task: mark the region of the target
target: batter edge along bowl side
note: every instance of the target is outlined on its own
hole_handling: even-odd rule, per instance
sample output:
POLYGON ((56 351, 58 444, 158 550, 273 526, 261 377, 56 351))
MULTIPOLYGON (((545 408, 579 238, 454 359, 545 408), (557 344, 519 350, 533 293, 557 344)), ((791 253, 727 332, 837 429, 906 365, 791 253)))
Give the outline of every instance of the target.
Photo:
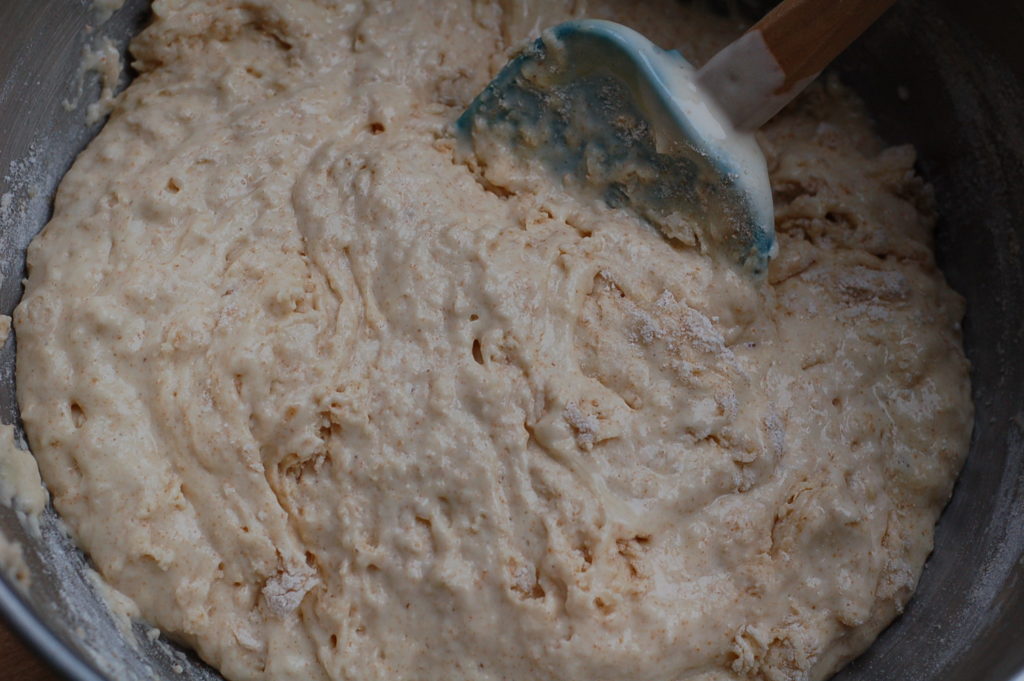
POLYGON ((1024 42, 1024 9, 1011 1, 987 3, 980 9, 955 0, 905 0, 842 59, 840 73, 865 99, 887 141, 913 143, 918 150, 920 173, 934 186, 939 218, 936 234, 936 257, 951 286, 966 298, 967 311, 963 326, 965 350, 972 365, 972 390, 976 413, 970 451, 952 497, 937 527, 934 550, 906 612, 860 657, 838 675, 836 681, 899 679, 906 681, 1003 681, 1024 676, 1024 359, 1020 354, 1024 344, 1024 207, 1017 197, 1024 182, 1024 42))
MULTIPOLYGON (((837 68, 867 102, 889 142, 911 142, 919 149, 921 173, 935 186, 940 219, 937 235, 937 256, 952 286, 966 297, 965 346, 971 362, 976 415, 971 452, 936 535, 936 550, 906 611, 863 655, 840 672, 835 681, 1024 681, 1024 393, 1024 253, 1024 203, 1014 200, 1024 183, 1024 45, 1024 9, 1011 0, 966 4, 957 0, 903 0, 841 59, 837 68)), ((68 110, 62 104, 78 92, 82 48, 98 33, 85 30, 96 18, 86 0, 6 0, 0 3, 0 226, 0 312, 10 314, 20 298, 26 245, 47 221, 57 182, 98 128, 86 126, 84 105, 68 110)), ((68 538, 52 509, 44 515, 39 539, 28 536, 10 510, 0 506, 0 532, 22 543, 33 579, 26 598, 0 574, 0 614, 67 679, 84 681, 161 679, 215 681, 220 675, 163 640, 150 641, 143 626, 133 626, 134 641, 129 645, 86 574, 87 563, 68 538)), ((148 2, 129 0, 100 31, 123 47, 147 20, 148 2)), ((14 389, 14 338, 0 350, 0 415, 7 424, 18 421, 14 389)), ((94 78, 86 78, 81 105, 99 90, 94 78)), ((745 7, 762 13, 770 3, 739 0, 745 7)))
MULTIPOLYGON (((127 42, 148 21, 149 3, 145 0, 129 0, 109 21, 98 27, 93 3, 85 0, 3 0, 0 4, 0 254, 0 312, 10 315, 21 297, 27 244, 49 219, 56 186, 76 156, 101 127, 86 124, 87 105, 98 97, 99 85, 96 74, 82 73, 83 51, 106 37, 126 51, 127 42)), ((21 544, 32 582, 23 594, 0 569, 0 615, 56 671, 71 681, 138 681, 158 679, 189 681, 213 681, 222 678, 195 658, 162 639, 150 640, 145 626, 134 624, 130 643, 98 592, 84 556, 76 548, 51 508, 42 515, 38 537, 26 532, 12 510, 0 505, 0 534, 21 544)), ((0 350, 0 417, 4 423, 18 423, 14 365, 16 339, 14 334, 0 350)))

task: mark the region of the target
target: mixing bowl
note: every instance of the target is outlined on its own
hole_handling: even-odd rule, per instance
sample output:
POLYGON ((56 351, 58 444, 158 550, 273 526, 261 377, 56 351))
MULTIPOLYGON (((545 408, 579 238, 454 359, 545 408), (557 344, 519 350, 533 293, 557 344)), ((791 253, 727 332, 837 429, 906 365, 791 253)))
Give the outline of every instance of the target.
MULTIPOLYGON (((977 412, 969 458, 937 530, 935 550, 909 608, 866 653, 840 673, 836 681, 1024 681, 1024 302, 1024 201, 1019 199, 1024 180, 1024 7, 1013 0, 964 3, 960 0, 904 0, 842 58, 837 68, 868 102, 884 135, 892 142, 913 142, 920 151, 920 171, 936 188, 941 218, 936 238, 939 260, 951 284, 966 297, 965 344, 973 366, 973 391, 977 412)), ((131 0, 99 29, 94 6, 86 0, 2 0, 0 14, 0 311, 9 314, 21 295, 25 246, 47 220, 51 197, 61 176, 97 128, 86 124, 85 104, 99 89, 94 76, 80 73, 82 47, 106 36, 122 47, 146 20, 147 2, 131 0)), ((139 625, 117 620, 107 609, 82 557, 49 509, 41 520, 38 536, 25 532, 12 510, 0 507, 0 531, 22 544, 32 580, 24 594, 6 579, 0 580, 0 613, 44 658, 73 681, 212 680, 221 678, 197 659, 139 625)), ((17 422, 13 367, 15 338, 0 350, 0 415, 6 423, 17 422)), ((750 0, 740 3, 754 13, 765 8, 750 0)))

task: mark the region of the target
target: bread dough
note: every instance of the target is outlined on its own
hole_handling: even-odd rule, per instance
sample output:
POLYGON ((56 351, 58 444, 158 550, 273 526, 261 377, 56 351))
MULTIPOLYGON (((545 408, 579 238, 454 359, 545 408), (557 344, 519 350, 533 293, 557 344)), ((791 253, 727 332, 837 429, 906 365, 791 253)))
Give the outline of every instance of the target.
POLYGON ((48 500, 47 491, 43 486, 36 460, 30 453, 18 446, 13 425, 0 424, 0 504, 24 514, 24 518, 33 528, 39 516, 45 508, 48 500))
MULTIPOLYGON (((36 459, 17 442, 18 438, 13 425, 0 424, 0 504, 13 509, 28 526, 30 530, 38 533, 37 519, 45 508, 48 500, 47 493, 42 483, 36 459)), ((20 546, 15 542, 4 540, 0 533, 0 565, 18 566, 21 560, 20 546)), ((12 318, 6 315, 0 315, 0 347, 6 344, 11 328, 12 318)), ((20 573, 27 573, 20 567, 10 567, 20 573)))
POLYGON ((18 390, 24 423, 56 507, 107 581, 136 601, 144 618, 190 646, 232 680, 716 681, 820 679, 864 648, 907 602, 931 545, 932 528, 966 451, 972 414, 958 325, 964 306, 933 264, 931 190, 913 173, 913 149, 883 146, 857 100, 834 81, 817 86, 761 133, 774 185, 780 253, 762 285, 737 275, 625 214, 567 196, 541 170, 496 185, 485 169, 454 161, 450 124, 522 41, 566 17, 584 15, 621 21, 701 62, 738 33, 738 25, 673 2, 482 1, 157 0, 152 24, 132 43, 138 76, 61 184, 52 221, 29 248, 26 294, 16 313, 18 390))

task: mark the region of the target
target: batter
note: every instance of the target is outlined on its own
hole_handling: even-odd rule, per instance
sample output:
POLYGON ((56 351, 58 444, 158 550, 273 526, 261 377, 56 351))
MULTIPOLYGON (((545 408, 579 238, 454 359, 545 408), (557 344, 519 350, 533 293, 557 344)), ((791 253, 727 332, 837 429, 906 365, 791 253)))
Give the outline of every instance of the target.
POLYGON ((332 2, 325 0, 157 0, 152 24, 132 43, 138 77, 60 186, 53 220, 31 246, 25 298, 17 310, 19 399, 25 426, 55 505, 106 580, 136 601, 143 617, 199 653, 231 680, 717 681, 821 679, 865 648, 908 600, 931 547, 932 528, 967 449, 972 414, 958 325, 964 306, 933 264, 931 191, 912 171, 914 150, 882 145, 855 98, 834 81, 816 86, 761 134, 774 185, 780 253, 760 286, 622 212, 573 199, 541 172, 495 181, 472 161, 456 162, 450 125, 520 43, 559 21, 583 15, 620 21, 700 62, 737 35, 739 26, 674 2, 495 0, 332 2))

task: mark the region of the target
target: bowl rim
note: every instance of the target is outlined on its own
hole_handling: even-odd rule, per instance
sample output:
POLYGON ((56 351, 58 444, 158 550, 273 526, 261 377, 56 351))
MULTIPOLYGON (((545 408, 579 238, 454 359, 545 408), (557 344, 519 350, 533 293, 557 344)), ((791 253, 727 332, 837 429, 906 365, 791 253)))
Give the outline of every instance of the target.
POLYGON ((43 623, 42 619, 10 582, 8 576, 0 571, 0 616, 6 623, 9 629, 31 649, 38 659, 68 681, 109 681, 109 678, 101 674, 81 657, 72 646, 64 641, 52 630, 43 623))

